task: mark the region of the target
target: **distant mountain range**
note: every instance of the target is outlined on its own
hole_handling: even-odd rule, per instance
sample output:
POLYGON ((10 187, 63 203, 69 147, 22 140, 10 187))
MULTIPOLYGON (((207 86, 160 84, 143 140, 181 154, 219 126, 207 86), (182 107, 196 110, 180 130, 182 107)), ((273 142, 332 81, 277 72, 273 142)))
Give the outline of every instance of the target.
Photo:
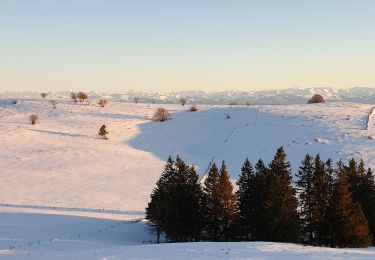
MULTIPOLYGON (((253 104, 301 104, 306 103, 309 98, 315 94, 321 94, 325 98, 327 102, 346 101, 366 103, 375 103, 375 88, 359 87, 349 89, 319 88, 293 88, 278 90, 250 91, 226 91, 216 92, 194 91, 186 91, 163 93, 157 93, 133 91, 127 91, 123 93, 110 93, 94 91, 87 92, 90 99, 97 99, 104 97, 114 101, 133 102, 134 98, 138 97, 141 103, 178 103, 181 98, 187 99, 188 103, 207 104, 244 104, 248 103, 253 104)), ((0 99, 13 98, 11 99, 24 98, 40 98, 39 92, 1 92, 0 99)), ((58 91, 48 93, 49 97, 58 98, 70 98, 70 91, 58 91)))

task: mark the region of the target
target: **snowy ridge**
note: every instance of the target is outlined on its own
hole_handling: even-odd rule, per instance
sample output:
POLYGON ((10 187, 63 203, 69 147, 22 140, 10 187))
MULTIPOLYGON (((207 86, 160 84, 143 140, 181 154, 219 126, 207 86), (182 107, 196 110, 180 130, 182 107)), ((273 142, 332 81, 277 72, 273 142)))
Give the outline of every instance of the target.
MULTIPOLYGON (((221 105, 233 103, 242 104, 248 103, 253 104, 305 104, 310 97, 314 94, 320 94, 324 96, 327 101, 334 102, 343 101, 367 103, 375 103, 375 88, 363 87, 357 87, 343 90, 339 89, 318 87, 320 88, 292 88, 280 90, 248 91, 223 91, 219 92, 189 91, 185 91, 165 93, 154 93, 135 91, 133 90, 122 93, 112 93, 92 91, 88 92, 89 98, 96 99, 103 97, 110 99, 114 101, 133 102, 134 97, 138 97, 142 103, 179 103, 180 98, 186 98, 189 103, 202 104, 217 104, 221 105)), ((39 92, 9 92, 0 93, 0 99, 15 98, 40 98, 39 92)), ((60 91, 56 92, 48 92, 49 96, 55 98, 69 98, 71 91, 60 91)))

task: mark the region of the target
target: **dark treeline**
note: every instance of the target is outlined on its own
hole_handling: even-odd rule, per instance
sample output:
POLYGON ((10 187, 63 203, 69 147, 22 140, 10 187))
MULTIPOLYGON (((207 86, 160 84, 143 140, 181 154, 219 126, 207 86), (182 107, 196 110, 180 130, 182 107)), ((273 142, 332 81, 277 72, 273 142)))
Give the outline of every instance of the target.
POLYGON ((375 185, 373 172, 370 168, 366 169, 363 160, 357 162, 352 158, 346 165, 340 160, 334 168, 332 160, 322 161, 319 154, 313 157, 307 153, 302 161, 293 184, 290 164, 287 160, 285 151, 281 146, 267 167, 261 159, 253 166, 247 158, 242 166, 240 175, 236 183, 238 188, 235 193, 224 160, 219 167, 213 163, 202 185, 199 181, 199 177, 194 167, 187 164, 179 157, 174 160, 170 157, 160 178, 151 194, 151 201, 146 209, 146 215, 151 231, 156 233, 158 243, 161 234, 165 234, 168 241, 175 242, 200 241, 268 241, 301 243, 319 246, 342 247, 367 247, 375 244, 372 234, 375 234, 375 185))

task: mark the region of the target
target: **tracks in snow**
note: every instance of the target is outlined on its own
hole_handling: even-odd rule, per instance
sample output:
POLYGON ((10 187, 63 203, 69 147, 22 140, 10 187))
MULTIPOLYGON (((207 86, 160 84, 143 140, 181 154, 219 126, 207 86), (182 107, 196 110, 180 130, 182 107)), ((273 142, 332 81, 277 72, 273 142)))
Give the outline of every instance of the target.
MULTIPOLYGON (((231 131, 226 137, 219 147, 218 151, 214 154, 207 167, 204 173, 200 179, 201 182, 205 176, 208 174, 209 170, 214 162, 216 158, 216 154, 220 152, 236 131, 238 128, 247 127, 251 124, 248 122, 249 123, 234 126, 231 131)), ((254 122, 252 124, 254 127, 257 123, 258 118, 260 111, 261 113, 261 107, 260 105, 256 111, 254 122)))

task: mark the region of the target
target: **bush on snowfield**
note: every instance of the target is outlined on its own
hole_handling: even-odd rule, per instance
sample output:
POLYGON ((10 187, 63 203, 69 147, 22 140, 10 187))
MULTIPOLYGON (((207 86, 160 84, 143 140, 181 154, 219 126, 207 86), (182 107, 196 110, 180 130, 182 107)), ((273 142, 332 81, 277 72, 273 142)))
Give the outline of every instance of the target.
POLYGON ((153 116, 153 120, 158 121, 162 121, 160 122, 167 120, 169 118, 169 114, 167 110, 165 108, 161 107, 159 107, 155 112, 153 116))
POLYGON ((32 124, 34 124, 32 125, 36 124, 37 119, 38 121, 38 116, 35 114, 31 114, 30 116, 29 114, 29 119, 31 123, 32 124))
POLYGON ((308 101, 309 104, 316 103, 321 103, 325 102, 324 97, 318 94, 316 94, 309 100, 308 101))

